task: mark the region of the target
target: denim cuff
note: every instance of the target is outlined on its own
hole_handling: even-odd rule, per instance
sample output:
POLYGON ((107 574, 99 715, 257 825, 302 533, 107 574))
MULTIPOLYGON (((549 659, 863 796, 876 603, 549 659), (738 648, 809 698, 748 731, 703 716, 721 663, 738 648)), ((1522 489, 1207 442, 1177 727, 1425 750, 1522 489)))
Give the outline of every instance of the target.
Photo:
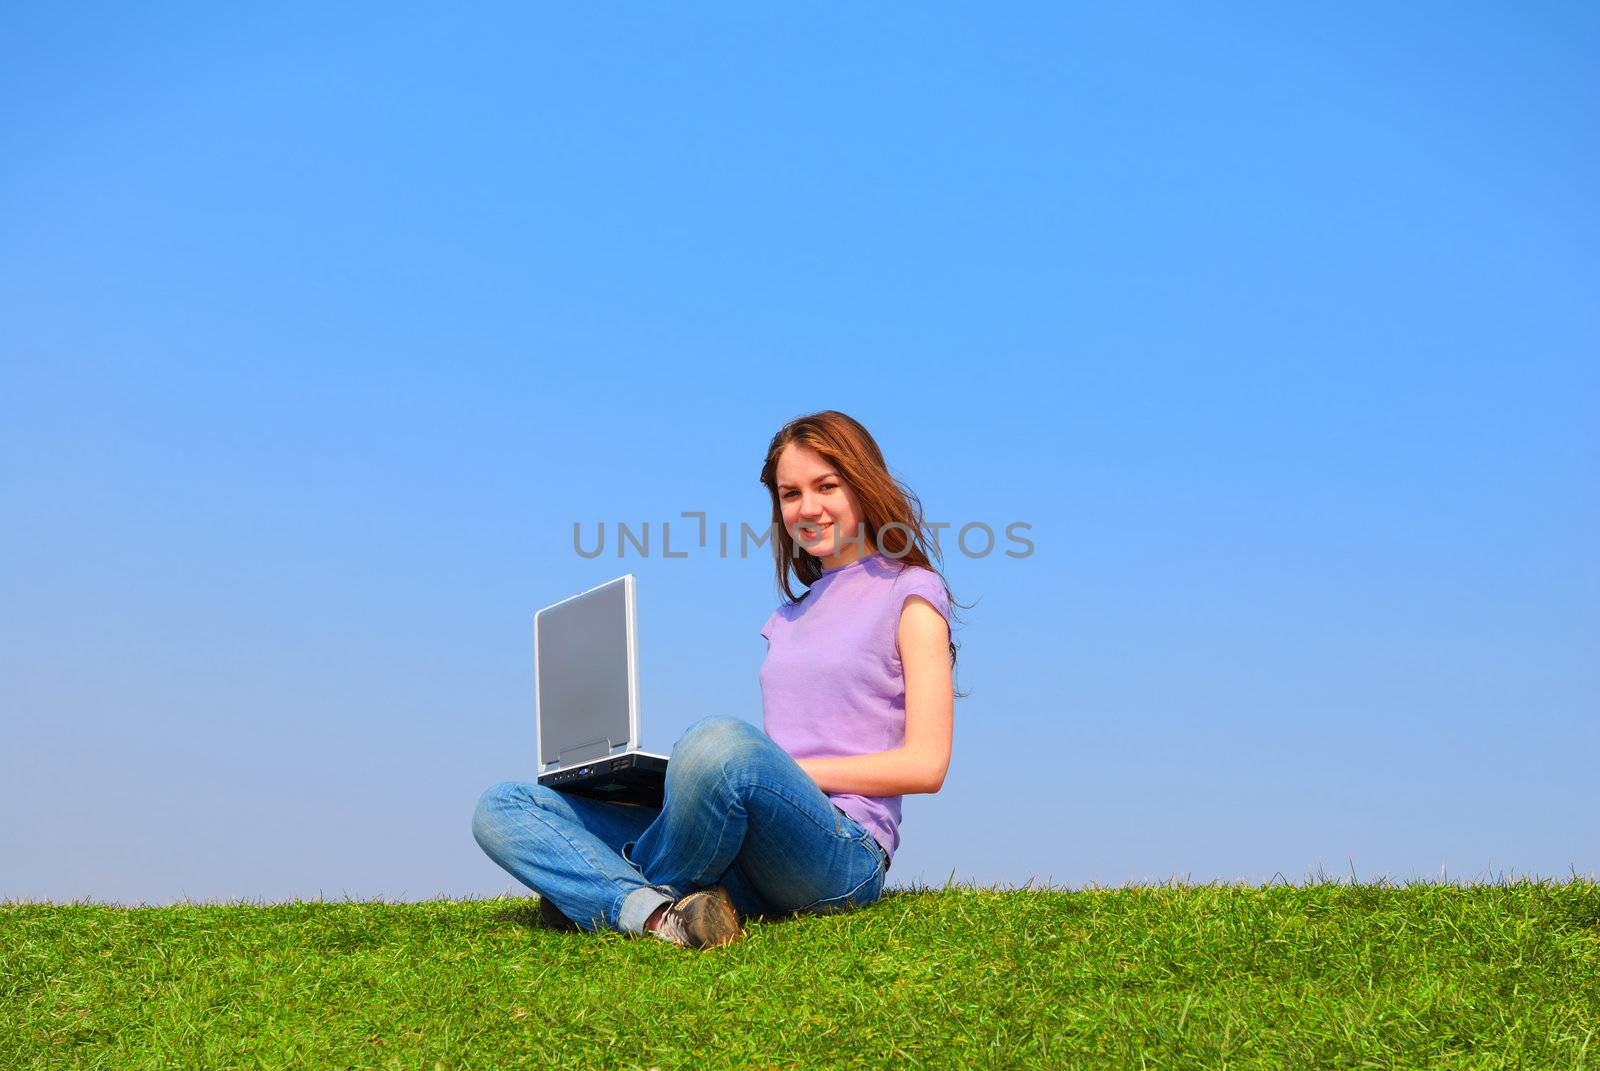
POLYGON ((647 919, 659 906, 673 902, 674 897, 650 885, 632 891, 624 899, 618 913, 617 928, 622 932, 635 935, 643 934, 647 919))

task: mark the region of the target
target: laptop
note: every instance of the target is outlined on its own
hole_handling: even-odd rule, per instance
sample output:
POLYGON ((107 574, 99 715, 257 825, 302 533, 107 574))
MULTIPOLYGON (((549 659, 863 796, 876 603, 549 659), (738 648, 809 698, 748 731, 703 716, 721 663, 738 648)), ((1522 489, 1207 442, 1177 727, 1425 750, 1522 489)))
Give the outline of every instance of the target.
POLYGON ((628 574, 538 611, 535 617, 536 730, 540 784, 571 794, 625 803, 661 806, 668 757, 641 751, 636 650, 635 577, 628 574))

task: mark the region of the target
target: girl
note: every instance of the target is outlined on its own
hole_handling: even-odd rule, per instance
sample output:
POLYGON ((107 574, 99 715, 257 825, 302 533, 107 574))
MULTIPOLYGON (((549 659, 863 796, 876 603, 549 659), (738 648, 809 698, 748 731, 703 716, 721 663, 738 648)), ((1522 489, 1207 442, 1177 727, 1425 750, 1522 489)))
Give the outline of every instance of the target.
POLYGON ((740 935, 739 916, 844 910, 877 900, 899 838, 902 795, 940 790, 952 753, 954 646, 949 636, 950 595, 929 557, 931 546, 917 498, 890 475, 878 445, 862 425, 838 411, 824 411, 788 422, 772 439, 760 477, 771 495, 777 580, 786 598, 760 631, 770 644, 760 672, 765 732, 729 716, 707 718, 692 726, 671 750, 661 809, 568 796, 535 783, 507 782, 489 789, 478 802, 472 830, 488 856, 540 895, 541 918, 564 928, 646 933, 695 948, 723 945, 740 935), (807 587, 796 597, 791 578, 807 587))

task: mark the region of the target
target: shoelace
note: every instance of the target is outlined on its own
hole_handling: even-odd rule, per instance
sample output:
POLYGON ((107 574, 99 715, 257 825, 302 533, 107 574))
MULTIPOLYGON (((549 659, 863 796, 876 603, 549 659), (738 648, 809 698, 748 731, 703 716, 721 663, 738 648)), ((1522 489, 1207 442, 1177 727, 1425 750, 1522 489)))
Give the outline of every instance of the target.
POLYGON ((689 942, 681 927, 681 920, 669 908, 660 918, 657 928, 651 932, 655 937, 676 944, 687 946, 689 942))

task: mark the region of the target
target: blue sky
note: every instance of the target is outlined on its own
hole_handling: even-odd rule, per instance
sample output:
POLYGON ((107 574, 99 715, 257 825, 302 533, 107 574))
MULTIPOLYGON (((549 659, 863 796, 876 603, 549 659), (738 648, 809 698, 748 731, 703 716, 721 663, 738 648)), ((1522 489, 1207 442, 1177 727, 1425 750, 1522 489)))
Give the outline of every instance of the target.
POLYGON ((1372 5, 1309 12, 1248 5, 756 10, 744 7, 549 9, 34 10, 10 20, 0 95, 0 897, 120 901, 488 895, 514 887, 471 841, 468 817, 482 787, 533 773, 531 619, 536 608, 628 570, 638 575, 646 743, 662 749, 700 715, 760 716, 758 629, 778 599, 763 557, 579 558, 572 523, 767 522, 761 453, 784 419, 830 406, 863 420, 937 520, 1032 525, 1028 559, 947 553, 946 575, 964 612, 955 762, 942 794, 908 800, 896 881, 1089 882, 1298 879, 1315 870, 1394 878, 1595 872, 1600 680, 1597 453, 1600 138, 1593 123, 1600 21, 1591 5, 1372 5))

